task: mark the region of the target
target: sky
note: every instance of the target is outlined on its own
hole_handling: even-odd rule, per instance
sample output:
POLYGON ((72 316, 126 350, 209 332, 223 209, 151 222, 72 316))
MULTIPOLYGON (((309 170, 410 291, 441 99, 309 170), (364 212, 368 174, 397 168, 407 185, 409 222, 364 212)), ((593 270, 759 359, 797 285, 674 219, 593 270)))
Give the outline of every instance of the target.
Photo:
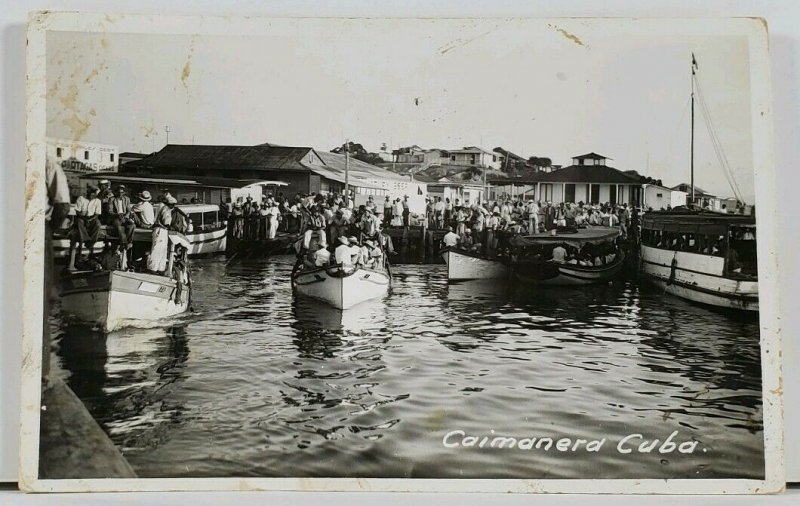
MULTIPOLYGON (((570 165, 572 156, 595 151, 612 159, 608 165, 660 179, 668 186, 689 181, 690 103, 690 67, 692 51, 697 56, 700 84, 722 146, 746 201, 754 201, 748 39, 727 32, 681 33, 680 25, 653 32, 628 24, 487 19, 462 20, 310 19, 272 21, 263 35, 186 35, 92 32, 49 32, 47 36, 47 136, 118 145, 120 151, 151 152, 164 146, 169 125, 169 143, 249 145, 266 142, 329 150, 349 139, 376 152, 384 142, 390 149, 415 144, 427 148, 453 149, 475 144, 490 150, 498 145, 524 156, 547 156, 556 164, 570 165)), ((726 197, 733 194, 715 157, 698 104, 696 120, 695 183, 707 191, 726 197)))

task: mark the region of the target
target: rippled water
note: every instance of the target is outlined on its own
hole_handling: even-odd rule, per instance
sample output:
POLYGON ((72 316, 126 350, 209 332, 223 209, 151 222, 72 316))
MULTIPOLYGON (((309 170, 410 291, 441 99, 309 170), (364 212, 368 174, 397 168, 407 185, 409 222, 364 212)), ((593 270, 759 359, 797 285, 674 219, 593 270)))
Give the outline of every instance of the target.
POLYGON ((448 285, 443 265, 396 266, 391 296, 342 312, 304 298, 294 298, 288 280, 292 257, 225 265, 224 258, 193 261, 194 311, 165 328, 127 329, 107 335, 78 326, 58 330, 56 362, 72 387, 142 477, 255 476, 327 477, 648 478, 731 477, 764 478, 758 322, 700 308, 631 281, 580 289, 512 289, 499 282, 472 282, 448 285), (443 436, 459 429, 465 436, 512 436, 525 447, 524 438, 570 438, 569 451, 493 447, 454 433, 447 444, 477 443, 475 447, 444 447, 443 436), (618 450, 620 440, 631 433, 662 441, 676 430, 675 442, 697 441, 692 453, 637 452, 640 438, 618 450), (597 452, 588 452, 579 440, 603 440, 597 452))

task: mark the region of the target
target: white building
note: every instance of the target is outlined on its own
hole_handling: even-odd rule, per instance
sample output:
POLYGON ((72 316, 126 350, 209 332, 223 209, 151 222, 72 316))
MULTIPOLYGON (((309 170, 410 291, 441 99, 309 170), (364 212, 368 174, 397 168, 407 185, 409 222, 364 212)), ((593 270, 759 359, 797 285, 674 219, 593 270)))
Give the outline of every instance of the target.
POLYGON ((441 165, 454 165, 467 166, 488 167, 496 170, 501 168, 502 163, 498 153, 492 152, 473 146, 469 146, 462 149, 450 150, 446 150, 446 156, 442 157, 441 165))
POLYGON ((642 207, 645 209, 651 208, 654 210, 665 210, 669 207, 673 208, 686 205, 687 201, 687 195, 685 191, 675 190, 663 186, 652 184, 643 184, 643 198, 642 207))
POLYGON ((107 171, 117 171, 119 164, 119 150, 117 146, 73 140, 53 138, 47 138, 46 159, 58 163, 63 169, 76 172, 107 171))

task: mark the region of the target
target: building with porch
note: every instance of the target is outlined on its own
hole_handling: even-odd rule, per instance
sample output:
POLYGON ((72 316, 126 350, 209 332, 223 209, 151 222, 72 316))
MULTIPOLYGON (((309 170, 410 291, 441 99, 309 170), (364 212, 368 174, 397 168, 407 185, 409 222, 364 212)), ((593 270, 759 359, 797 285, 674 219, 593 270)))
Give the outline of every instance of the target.
POLYGON ((451 150, 447 150, 441 161, 441 165, 453 165, 466 166, 487 167, 493 169, 500 169, 501 163, 497 153, 491 152, 475 146, 469 146, 462 149, 451 150))
POLYGON ((642 183, 640 178, 625 173, 612 167, 607 164, 607 157, 594 153, 573 157, 573 164, 569 166, 543 174, 538 178, 536 194, 537 200, 558 203, 577 203, 602 204, 600 203, 639 205, 642 197, 642 183))

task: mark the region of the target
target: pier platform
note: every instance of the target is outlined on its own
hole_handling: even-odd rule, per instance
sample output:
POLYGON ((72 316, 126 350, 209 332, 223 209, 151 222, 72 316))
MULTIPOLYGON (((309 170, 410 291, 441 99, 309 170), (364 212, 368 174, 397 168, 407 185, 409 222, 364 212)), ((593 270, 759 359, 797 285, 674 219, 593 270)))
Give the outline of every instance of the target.
POLYGON ((136 474, 108 436, 90 414, 82 402, 62 380, 53 378, 49 387, 43 391, 40 433, 39 479, 137 478, 136 474))

